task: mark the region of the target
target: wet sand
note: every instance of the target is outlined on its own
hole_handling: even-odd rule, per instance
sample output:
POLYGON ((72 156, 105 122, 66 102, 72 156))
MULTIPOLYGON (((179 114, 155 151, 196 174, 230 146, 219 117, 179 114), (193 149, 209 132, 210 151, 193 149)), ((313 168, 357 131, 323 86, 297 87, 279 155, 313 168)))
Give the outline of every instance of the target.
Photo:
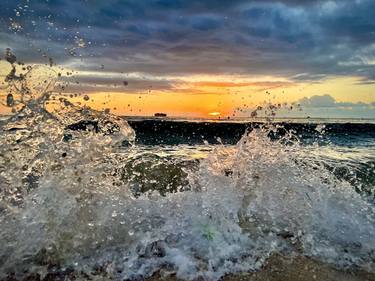
MULTIPOLYGON (((302 256, 291 258, 279 255, 273 255, 264 266, 262 269, 256 272, 245 273, 233 275, 228 275, 222 278, 222 281, 375 281, 375 274, 370 273, 363 271, 345 271, 336 269, 332 266, 321 263, 302 256)), ((177 281, 177 278, 170 277, 164 278, 157 274, 151 278, 147 279, 147 281, 157 281, 161 280, 166 281, 177 281)))
MULTIPOLYGON (((254 272, 223 276, 222 281, 375 281, 375 274, 360 270, 352 271, 346 271, 337 269, 332 266, 302 256, 298 256, 293 258, 282 256, 275 253, 268 261, 261 270, 254 272)), ((0 281, 67 281, 71 280, 82 281, 91 280, 96 281, 115 280, 104 272, 96 271, 98 272, 88 275, 75 272, 57 272, 53 273, 48 273, 46 276, 42 277, 37 274, 33 274, 21 279, 10 276, 0 281)), ((169 276, 165 277, 161 276, 161 271, 151 277, 144 279, 138 279, 135 281, 180 281, 174 276, 169 276)), ((203 281, 203 278, 196 281, 203 281)))
POLYGON ((295 281, 299 280, 304 281, 371 281, 375 280, 375 275, 364 271, 352 271, 352 272, 340 270, 333 267, 310 259, 302 256, 299 256, 295 258, 287 258, 279 255, 275 255, 270 258, 265 266, 259 272, 228 276, 223 279, 226 281, 295 281))

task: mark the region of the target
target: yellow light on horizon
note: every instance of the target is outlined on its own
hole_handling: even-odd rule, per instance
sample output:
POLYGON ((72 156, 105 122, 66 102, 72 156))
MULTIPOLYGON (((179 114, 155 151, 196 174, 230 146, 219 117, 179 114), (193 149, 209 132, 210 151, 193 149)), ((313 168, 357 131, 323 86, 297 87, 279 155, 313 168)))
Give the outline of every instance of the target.
POLYGON ((210 112, 209 115, 212 116, 218 116, 222 114, 219 112, 210 112))

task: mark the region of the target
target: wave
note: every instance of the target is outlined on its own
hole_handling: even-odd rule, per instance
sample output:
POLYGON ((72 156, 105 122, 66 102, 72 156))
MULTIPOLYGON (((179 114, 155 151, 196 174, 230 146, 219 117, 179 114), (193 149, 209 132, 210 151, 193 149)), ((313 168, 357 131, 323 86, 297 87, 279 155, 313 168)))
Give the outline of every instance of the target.
MULTIPOLYGON (((136 131, 136 143, 142 145, 172 145, 187 144, 191 145, 202 144, 207 142, 211 144, 230 144, 235 145, 245 133, 263 126, 268 123, 252 122, 237 123, 231 122, 200 122, 180 121, 158 120, 129 120, 128 123, 136 131)), ((310 144, 318 142, 321 144, 346 144, 366 142, 375 142, 375 124, 345 123, 288 123, 275 121, 271 123, 278 128, 276 132, 272 132, 274 137, 284 136, 286 132, 292 132, 299 137, 300 141, 306 144, 310 144)))

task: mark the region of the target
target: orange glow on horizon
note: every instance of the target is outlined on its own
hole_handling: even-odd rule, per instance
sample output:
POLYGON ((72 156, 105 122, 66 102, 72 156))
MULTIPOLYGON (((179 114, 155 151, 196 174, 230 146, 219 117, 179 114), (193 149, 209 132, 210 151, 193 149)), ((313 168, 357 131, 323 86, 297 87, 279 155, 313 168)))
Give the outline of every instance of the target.
MULTIPOLYGON (((132 89, 132 82, 121 88, 111 85, 106 88, 98 88, 98 92, 92 92, 95 88, 87 90, 76 88, 76 93, 80 93, 79 97, 69 98, 70 92, 63 95, 79 105, 86 105, 94 109, 101 110, 108 109, 115 114, 129 116, 154 116, 158 111, 172 117, 197 117, 201 118, 214 117, 232 117, 240 115, 245 116, 249 115, 253 109, 266 103, 280 104, 297 102, 304 97, 327 94, 331 96, 338 102, 360 102, 369 103, 374 102, 374 90, 373 85, 359 84, 360 77, 333 77, 318 83, 306 82, 295 82, 282 77, 261 76, 247 77, 239 75, 187 75, 179 77, 156 77, 168 81, 175 81, 160 89, 150 90, 138 90, 132 89), (86 95, 89 96, 89 100, 82 98, 86 95)), ((2 61, 0 71, 0 82, 5 78, 10 69, 8 64, 2 61)), ((11 114, 11 108, 5 106, 3 100, 0 104, 0 114, 11 114)), ((1 98, 6 98, 6 83, 2 83, 0 89, 1 98)), ((95 74, 82 72, 89 76, 95 74)), ((145 79, 144 84, 150 87, 145 79)), ((135 73, 135 78, 140 79, 135 73)), ((111 72, 106 74, 110 76, 111 72)))

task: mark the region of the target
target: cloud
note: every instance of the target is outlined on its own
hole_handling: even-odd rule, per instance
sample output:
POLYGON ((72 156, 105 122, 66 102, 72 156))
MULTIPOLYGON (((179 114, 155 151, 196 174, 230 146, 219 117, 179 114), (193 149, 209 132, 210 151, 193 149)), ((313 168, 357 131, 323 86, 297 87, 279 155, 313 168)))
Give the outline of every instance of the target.
POLYGON ((329 95, 316 95, 309 98, 306 97, 302 98, 299 102, 301 106, 306 107, 334 107, 336 102, 334 98, 329 95))
POLYGON ((309 97, 305 97, 299 100, 298 102, 302 107, 307 108, 364 108, 373 107, 375 103, 369 103, 369 104, 361 102, 356 103, 348 102, 338 102, 331 96, 327 94, 323 95, 316 95, 309 97))
POLYGON ((112 74, 114 75, 105 75, 101 76, 96 74, 94 75, 75 75, 72 77, 62 77, 61 81, 61 85, 64 85, 64 93, 72 93, 109 92, 138 93, 143 93, 149 91, 171 91, 175 89, 175 84, 179 81, 169 80, 165 79, 165 80, 146 78, 136 78, 132 77, 130 78, 124 75, 112 74))
POLYGON ((204 73, 218 74, 263 75, 283 76, 297 82, 302 81, 318 82, 332 76, 356 76, 362 78, 364 83, 373 83, 375 75, 375 65, 371 63, 373 59, 373 47, 375 43, 375 20, 373 16, 375 1, 371 0, 352 1, 346 0, 338 1, 320 0, 303 1, 293 0, 256 1, 240 0, 227 1, 217 0, 157 0, 141 1, 137 0, 77 1, 61 0, 39 1, 30 1, 27 6, 20 0, 1 0, 0 5, 0 25, 10 28, 0 31, 1 47, 12 47, 23 61, 43 61, 42 52, 52 57, 60 64, 70 65, 74 64, 79 70, 95 70, 103 63, 107 72, 144 72, 153 75, 197 74, 204 73), (77 47, 77 39, 82 39, 85 43, 85 48, 77 47), (12 23, 17 23, 23 28, 17 31, 12 27, 12 23), (73 56, 68 54, 74 49, 73 56))
POLYGON ((289 87, 293 85, 294 85, 294 83, 286 81, 271 81, 249 82, 229 82, 225 81, 221 82, 205 81, 199 81, 201 82, 196 82, 192 83, 193 86, 204 87, 208 87, 227 88, 248 87, 261 88, 266 89, 270 89, 284 87, 289 87))
POLYGON ((292 80, 298 82, 303 82, 318 83, 322 81, 328 77, 324 74, 320 74, 316 73, 317 74, 305 73, 300 73, 289 78, 292 80))
MULTIPOLYGON (((360 102, 356 103, 350 102, 338 102, 331 96, 327 94, 323 95, 316 95, 309 97, 305 97, 294 103, 300 106, 288 106, 290 105, 283 106, 276 111, 276 117, 283 118, 345 118, 368 118, 375 119, 375 102, 367 103, 360 102)), ((237 117, 250 117, 255 108, 242 107, 237 109, 236 114, 237 117)), ((269 116, 263 111, 258 111, 258 116, 269 116)))

